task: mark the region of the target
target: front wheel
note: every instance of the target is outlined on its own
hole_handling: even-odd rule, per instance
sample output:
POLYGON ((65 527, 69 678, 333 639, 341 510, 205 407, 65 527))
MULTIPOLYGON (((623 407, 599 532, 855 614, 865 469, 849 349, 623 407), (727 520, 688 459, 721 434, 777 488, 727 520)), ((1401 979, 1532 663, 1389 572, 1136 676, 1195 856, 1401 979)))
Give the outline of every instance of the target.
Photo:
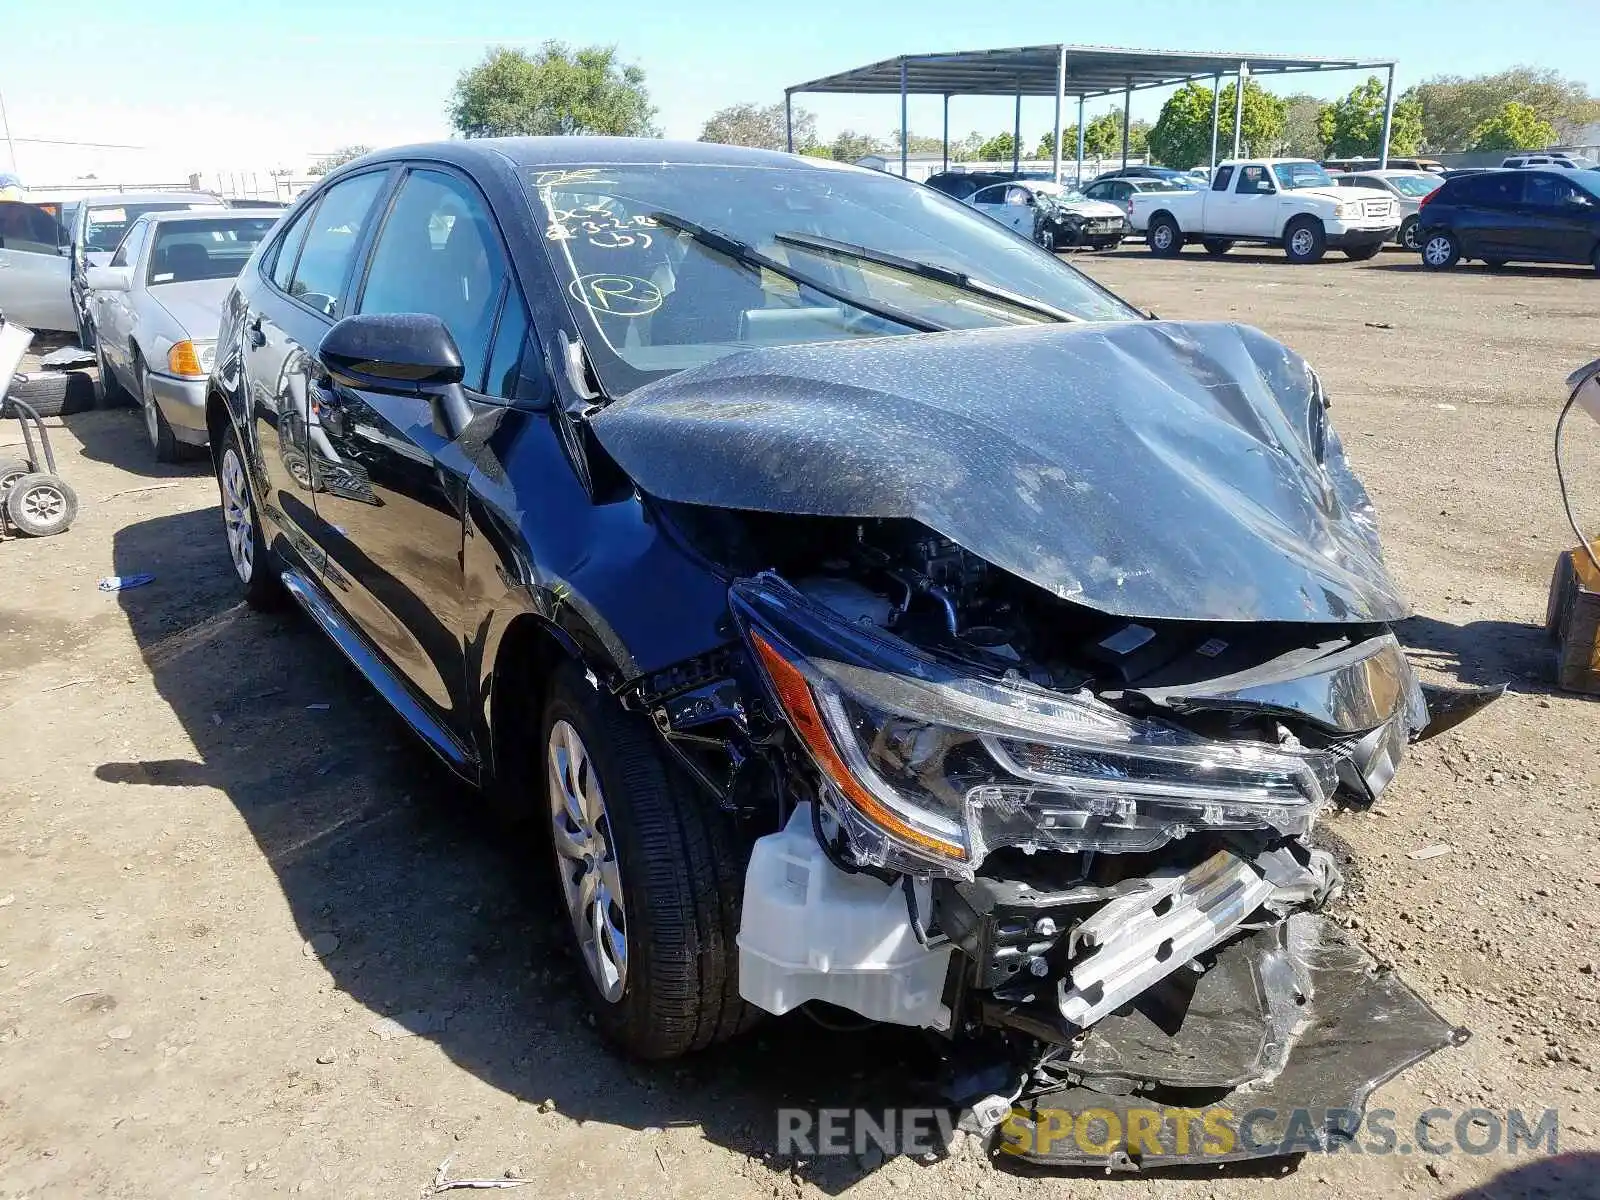
POLYGON ((1291 262, 1299 264, 1311 264, 1322 260, 1326 250, 1326 241, 1324 227, 1320 221, 1312 217, 1298 217, 1291 221, 1285 230, 1284 243, 1286 255, 1291 262))
POLYGON ((1183 247, 1183 237, 1175 221, 1169 216, 1163 215, 1152 220, 1147 235, 1147 243, 1151 251, 1158 256, 1167 257, 1175 256, 1180 253, 1183 247))
POLYGON ((1382 249, 1382 243, 1375 243, 1371 245, 1347 248, 1343 251, 1347 258, 1353 261, 1366 261, 1375 257, 1382 249))
POLYGON ((596 686, 578 664, 569 662, 554 671, 540 727, 552 845, 560 895, 578 960, 581 989, 603 1035, 628 1054, 659 1061, 706 1048, 745 1029, 759 1013, 738 995, 737 941, 745 861, 728 818, 669 762, 652 727, 596 686))
POLYGON ((5 496, 5 508, 10 521, 20 532, 33 537, 44 537, 64 532, 77 516, 78 501, 73 489, 57 475, 47 472, 39 472, 22 476, 14 482, 5 496))
POLYGON ((1453 235, 1447 232, 1441 231, 1426 235, 1422 240, 1420 255, 1424 266, 1432 270, 1443 270, 1451 268, 1459 261, 1460 255, 1459 245, 1453 235))
POLYGON ((1404 221, 1399 232, 1398 240, 1405 249, 1418 253, 1421 249, 1419 218, 1411 216, 1404 221))

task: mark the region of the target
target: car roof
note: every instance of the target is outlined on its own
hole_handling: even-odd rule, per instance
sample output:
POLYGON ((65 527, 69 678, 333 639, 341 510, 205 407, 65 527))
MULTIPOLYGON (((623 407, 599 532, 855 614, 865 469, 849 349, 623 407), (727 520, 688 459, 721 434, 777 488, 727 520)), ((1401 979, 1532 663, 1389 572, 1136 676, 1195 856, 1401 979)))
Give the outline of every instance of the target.
POLYGON ((115 207, 128 204, 146 204, 166 202, 181 203, 203 203, 221 206, 225 203, 220 197, 206 193, 183 191, 150 191, 146 192, 100 192, 84 194, 77 198, 80 202, 90 207, 115 207))
POLYGON ((533 168, 581 165, 675 164, 774 167, 802 170, 865 170, 832 160, 707 142, 622 137, 558 136, 548 137, 473 138, 415 144, 387 149, 356 159, 350 166, 371 164, 399 159, 428 157, 465 164, 490 165, 490 160, 507 161, 518 167, 533 168))
POLYGON ((175 223, 181 221, 192 222, 224 223, 245 219, 257 219, 280 216, 286 210, 282 208, 260 209, 239 209, 227 208, 216 211, 202 210, 171 210, 145 214, 143 219, 153 224, 175 223))

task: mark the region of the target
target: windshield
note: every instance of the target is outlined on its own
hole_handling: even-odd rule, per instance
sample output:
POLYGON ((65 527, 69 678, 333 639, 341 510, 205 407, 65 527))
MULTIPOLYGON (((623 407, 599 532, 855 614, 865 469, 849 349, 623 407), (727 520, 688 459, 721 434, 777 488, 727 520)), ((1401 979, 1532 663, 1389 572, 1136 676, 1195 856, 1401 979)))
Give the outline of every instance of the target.
POLYGON ((147 213, 181 210, 207 210, 218 206, 187 202, 155 202, 106 205, 91 205, 86 212, 84 250, 92 252, 110 252, 115 250, 132 221, 147 213))
POLYGON ((149 261, 148 284, 153 285, 231 278, 237 275, 260 240, 276 223, 276 217, 239 217, 228 220, 169 220, 156 224, 155 243, 149 261))
POLYGON ((1389 176, 1388 181, 1401 195, 1414 198, 1427 195, 1436 189, 1443 181, 1439 176, 1410 175, 1412 176, 1389 176))
POLYGON ((821 166, 623 165, 540 169, 526 178, 543 226, 543 243, 577 321, 604 389, 615 397, 645 382, 746 348, 903 334, 921 330, 977 328, 1077 319, 1099 321, 1138 319, 1138 313, 1092 281, 1004 227, 934 190, 879 173, 821 166))
POLYGON ((1305 161, 1275 163, 1272 170, 1283 190, 1298 190, 1311 188, 1336 186, 1334 181, 1324 168, 1315 162, 1305 161))

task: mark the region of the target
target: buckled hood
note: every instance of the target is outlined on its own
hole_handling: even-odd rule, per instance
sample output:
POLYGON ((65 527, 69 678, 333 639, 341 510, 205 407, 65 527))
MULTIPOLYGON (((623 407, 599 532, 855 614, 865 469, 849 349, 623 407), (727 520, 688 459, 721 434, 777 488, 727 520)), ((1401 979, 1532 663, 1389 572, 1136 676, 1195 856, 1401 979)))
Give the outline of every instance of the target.
POLYGON ((1383 564, 1369 500, 1326 422, 1322 388, 1301 357, 1256 329, 1217 323, 1128 322, 1014 327, 796 345, 739 352, 642 387, 590 417, 597 440, 644 492, 667 500, 735 509, 850 518, 905 518, 922 523, 991 563, 1070 601, 1129 618, 1354 623, 1393 621, 1409 611, 1383 564))

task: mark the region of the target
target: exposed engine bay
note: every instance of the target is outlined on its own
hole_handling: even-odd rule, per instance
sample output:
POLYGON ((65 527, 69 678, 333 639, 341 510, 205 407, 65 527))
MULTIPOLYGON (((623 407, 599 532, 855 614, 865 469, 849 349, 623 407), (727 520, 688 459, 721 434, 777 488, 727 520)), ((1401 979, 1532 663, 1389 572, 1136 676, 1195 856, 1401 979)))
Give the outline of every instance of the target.
MULTIPOLYGON (((746 882, 740 945, 741 994, 774 1014, 819 1001, 877 1020, 922 1027, 950 1040, 953 1059, 985 1061, 986 1090, 953 1096, 985 1132, 1034 1108, 1228 1102, 1358 1112, 1372 1088, 1417 1059, 1463 1036, 1317 913, 1342 887, 1334 858, 1311 839, 1318 815, 1332 803, 1370 804, 1430 719, 1425 697, 1387 625, 1130 620, 1067 601, 1003 571, 914 521, 824 518, 664 504, 662 515, 733 580, 731 605, 751 650, 738 700, 721 683, 685 690, 655 706, 656 724, 687 753, 713 743, 717 727, 738 723, 778 795, 778 828, 756 840, 746 882)), ((1051 1162, 1086 1161, 1067 1140, 1034 1157, 1051 1162)))

